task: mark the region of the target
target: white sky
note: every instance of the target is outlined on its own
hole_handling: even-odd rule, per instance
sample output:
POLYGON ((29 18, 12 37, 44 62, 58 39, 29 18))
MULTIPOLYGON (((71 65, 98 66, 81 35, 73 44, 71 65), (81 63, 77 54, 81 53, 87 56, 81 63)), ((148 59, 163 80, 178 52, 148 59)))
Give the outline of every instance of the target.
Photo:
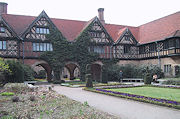
POLYGON ((1 2, 5 2, 8 3, 8 13, 11 14, 37 16, 42 12, 40 11, 45 10, 49 17, 53 18, 68 19, 76 20, 87 21, 98 15, 97 9, 99 8, 103 8, 105 9, 104 14, 106 24, 107 23, 123 25, 138 26, 143 24, 173 13, 180 11, 180 0, 0 0, 1 2))

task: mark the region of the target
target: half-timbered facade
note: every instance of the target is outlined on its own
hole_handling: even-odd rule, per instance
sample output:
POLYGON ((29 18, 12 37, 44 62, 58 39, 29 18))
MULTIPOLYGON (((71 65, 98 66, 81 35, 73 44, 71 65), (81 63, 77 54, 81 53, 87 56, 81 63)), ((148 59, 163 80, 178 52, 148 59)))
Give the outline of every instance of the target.
MULTIPOLYGON (((50 18, 43 10, 38 17, 28 16, 7 14, 7 11, 0 11, 0 56, 6 58, 13 58, 21 60, 25 63, 31 65, 39 65, 37 62, 38 60, 48 73, 52 71, 48 69, 48 64, 45 62, 38 59, 41 53, 45 51, 52 51, 53 49, 52 45, 50 42, 51 39, 47 39, 45 35, 50 34, 49 26, 57 28, 69 42, 74 41, 80 34, 85 29, 89 26, 91 27, 88 33, 94 45, 89 46, 89 51, 99 53, 100 58, 115 58, 119 59, 119 64, 126 64, 133 63, 138 65, 145 64, 158 64, 163 70, 167 75, 176 75, 176 73, 179 69, 180 63, 180 21, 179 23, 180 16, 180 12, 176 13, 148 23, 137 27, 118 25, 110 24, 106 24, 104 18, 103 14, 104 9, 102 8, 98 9, 99 14, 99 18, 95 17, 89 21, 84 21, 70 20, 50 18)), ((0 7, 7 7, 7 3, 0 3, 0 7)), ((77 66, 73 66, 73 70, 77 68, 77 66)))
POLYGON ((112 47, 114 42, 113 41, 109 34, 108 34, 106 30, 102 24, 96 16, 92 21, 90 21, 91 28, 90 29, 88 32, 90 36, 92 44, 93 42, 94 44, 90 46, 89 50, 92 52, 95 52, 99 54, 100 58, 112 58, 112 47))

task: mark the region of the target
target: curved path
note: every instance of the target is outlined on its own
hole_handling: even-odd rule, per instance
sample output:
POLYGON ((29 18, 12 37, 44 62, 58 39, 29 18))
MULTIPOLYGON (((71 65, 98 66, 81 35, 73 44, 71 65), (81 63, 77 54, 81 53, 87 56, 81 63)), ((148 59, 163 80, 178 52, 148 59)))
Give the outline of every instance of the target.
POLYGON ((130 100, 101 94, 91 92, 82 90, 81 88, 72 88, 60 86, 54 86, 53 90, 54 90, 60 94, 66 95, 68 97, 72 99, 83 103, 83 102, 87 101, 89 105, 94 107, 97 109, 101 110, 110 114, 116 115, 118 117, 122 119, 180 119, 180 110, 173 109, 165 107, 159 106, 154 105, 140 102, 130 100))

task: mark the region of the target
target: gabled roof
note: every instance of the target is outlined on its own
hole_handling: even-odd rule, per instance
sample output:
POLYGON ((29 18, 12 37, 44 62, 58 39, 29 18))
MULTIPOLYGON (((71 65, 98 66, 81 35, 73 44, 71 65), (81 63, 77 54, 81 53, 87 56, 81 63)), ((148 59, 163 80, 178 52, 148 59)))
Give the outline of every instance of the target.
POLYGON ((117 37, 116 43, 117 45, 120 41, 121 42, 122 39, 126 33, 128 33, 132 39, 134 43, 137 43, 137 41, 133 35, 132 34, 130 30, 126 27, 125 27, 121 29, 120 28, 118 35, 118 39, 117 37))
POLYGON ((76 37, 78 37, 90 24, 97 18, 95 17, 93 18, 84 24, 83 28, 81 30, 77 35, 76 37))
POLYGON ((172 36, 172 34, 176 32, 178 30, 180 30, 180 12, 178 12, 167 16, 153 21, 140 26, 139 27, 139 43, 142 44, 152 42, 159 40, 162 40, 168 37, 172 36))
POLYGON ((0 22, 4 24, 7 28, 7 29, 11 34, 13 36, 18 38, 19 39, 18 35, 16 33, 10 25, 0 16, 0 22))
POLYGON ((34 21, 36 17, 32 16, 28 16, 16 15, 6 14, 2 14, 3 19, 10 25, 19 36, 27 29, 30 24, 34 21))
MULTIPOLYGON (((180 36, 180 34, 178 30, 180 30, 180 12, 178 12, 173 14, 159 19, 140 26, 138 27, 127 26, 123 25, 107 24, 102 24, 115 43, 122 34, 124 29, 128 28, 137 41, 141 44, 143 44, 156 41, 165 39, 167 37, 172 37, 174 33, 174 36, 180 36)), ((88 21, 84 21, 70 20, 62 19, 50 18, 50 19, 59 30, 69 41, 73 41, 88 24, 92 22, 94 18, 92 20, 88 21)), ((2 17, 6 22, 16 33, 19 36, 28 28, 30 24, 32 24, 35 19, 37 19, 37 17, 31 16, 15 15, 7 14, 2 14, 2 17)))
POLYGON ((71 41, 75 40, 75 39, 79 34, 82 30, 86 24, 88 22, 82 21, 71 20, 59 19, 51 18, 51 19, 56 26, 61 32, 67 40, 71 41))
MULTIPOLYGON (((75 39, 77 35, 78 34, 79 34, 81 30, 82 30, 84 26, 87 22, 81 21, 71 20, 59 19, 51 18, 51 20, 55 25, 69 41, 71 41, 75 39)), ((19 36, 28 28, 37 17, 31 16, 14 15, 8 14, 3 14, 2 16, 14 30, 19 36)))
POLYGON ((121 25, 109 24, 105 24, 105 27, 107 31, 110 35, 114 41, 115 42, 118 40, 121 35, 122 35, 124 29, 125 31, 126 28, 130 29, 130 30, 132 34, 138 42, 138 34, 139 28, 137 27, 125 26, 121 25))

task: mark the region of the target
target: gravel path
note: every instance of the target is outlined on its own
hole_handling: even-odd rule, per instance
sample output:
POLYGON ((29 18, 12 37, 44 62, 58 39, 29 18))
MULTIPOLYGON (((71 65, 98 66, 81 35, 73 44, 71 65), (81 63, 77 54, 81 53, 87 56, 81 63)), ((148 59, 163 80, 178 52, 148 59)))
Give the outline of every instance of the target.
POLYGON ((77 101, 83 102, 87 101, 89 105, 94 107, 105 112, 107 112, 116 116, 123 119, 180 119, 180 110, 173 109, 165 107, 159 106, 154 105, 140 102, 129 100, 111 96, 101 94, 85 91, 80 88, 72 88, 60 86, 54 86, 53 90, 54 90, 60 94, 66 95, 68 97, 77 101))

